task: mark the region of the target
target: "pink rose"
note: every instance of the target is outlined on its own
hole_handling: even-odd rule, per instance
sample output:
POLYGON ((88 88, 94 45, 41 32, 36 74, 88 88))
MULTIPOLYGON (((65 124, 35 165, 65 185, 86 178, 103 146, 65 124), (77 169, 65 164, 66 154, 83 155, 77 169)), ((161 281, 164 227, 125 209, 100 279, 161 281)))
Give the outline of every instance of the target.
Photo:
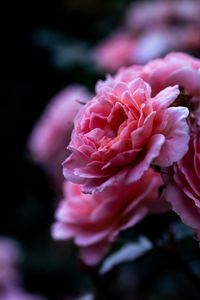
POLYGON ((152 169, 149 169, 140 180, 131 184, 125 186, 123 183, 119 185, 115 185, 101 193, 89 195, 81 193, 80 185, 74 184, 66 181, 64 184, 64 198, 57 210, 56 215, 57 222, 53 225, 52 234, 55 239, 66 239, 73 238, 75 242, 81 249, 81 256, 85 263, 91 265, 97 264, 107 252, 112 242, 115 241, 120 231, 133 226, 145 216, 150 211, 155 211, 162 199, 158 199, 158 188, 162 183, 161 176, 152 169))
POLYGON ((180 216, 183 222, 193 228, 196 233, 196 238, 200 239, 200 131, 192 135, 191 140, 189 145, 189 149, 187 153, 182 160, 175 164, 173 171, 174 171, 167 186, 166 192, 165 194, 166 200, 170 202, 173 210, 180 216))
POLYGON ((77 85, 73 85, 64 89, 55 96, 50 102, 38 122, 37 122, 29 139, 28 144, 32 157, 35 161, 43 165, 53 175, 57 178, 62 181, 61 177, 62 173, 61 163, 66 155, 66 146, 68 145, 72 129, 73 129, 73 121, 76 114, 83 104, 83 102, 86 102, 91 96, 85 87, 77 85))
POLYGON ((126 33, 120 32, 116 33, 99 43, 93 51, 94 60, 99 67, 103 69, 111 72, 117 70, 119 67, 129 65, 132 63, 134 55, 135 42, 132 36, 126 33))
POLYGON ((71 181, 83 185, 83 191, 89 193, 94 190, 99 192, 110 186, 118 182, 128 184, 138 180, 152 164, 167 167, 180 160, 187 151, 189 138, 188 133, 188 127, 186 121, 188 114, 188 109, 183 107, 168 107, 176 100, 179 95, 179 91, 178 86, 169 87, 163 90, 153 98, 151 96, 151 87, 140 78, 134 80, 127 83, 116 81, 109 78, 107 82, 97 87, 97 95, 80 110, 76 117, 71 141, 68 148, 72 153, 70 157, 65 160, 63 164, 64 170, 64 176, 71 181))

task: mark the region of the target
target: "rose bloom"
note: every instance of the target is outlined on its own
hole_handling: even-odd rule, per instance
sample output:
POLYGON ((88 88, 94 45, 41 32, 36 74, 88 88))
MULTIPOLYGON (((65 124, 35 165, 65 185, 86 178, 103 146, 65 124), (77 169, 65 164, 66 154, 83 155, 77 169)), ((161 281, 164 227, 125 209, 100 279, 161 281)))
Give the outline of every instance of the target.
POLYGON ((192 135, 190 142, 188 151, 184 158, 174 165, 173 172, 169 182, 167 186, 165 194, 166 200, 170 202, 172 208, 181 218, 183 222, 193 228, 196 233, 196 237, 200 242, 200 130, 192 135))
POLYGON ((132 63, 134 55, 135 43, 135 42, 134 38, 130 35, 126 33, 120 32, 118 32, 107 38, 98 44, 93 51, 93 55, 95 63, 102 69, 108 71, 112 72, 123 66, 129 65, 132 63))
POLYGON ((151 169, 149 169, 140 180, 128 185, 121 184, 112 186, 101 193, 89 195, 81 193, 80 185, 74 184, 66 181, 64 184, 64 197, 56 213, 57 222, 52 226, 52 234, 55 239, 65 239, 74 238, 75 244, 81 248, 81 256, 84 262, 89 265, 97 264, 107 252, 112 242, 115 241, 120 231, 131 227, 143 218, 150 211, 157 212, 166 208, 163 199, 158 199, 158 189, 163 184, 160 174, 151 169))
POLYGON ((72 182, 82 184, 84 192, 89 193, 95 190, 99 192, 112 185, 119 182, 126 184, 137 181, 152 164, 164 167, 170 166, 175 162, 181 159, 188 149, 188 127, 186 121, 188 114, 188 109, 184 107, 170 107, 179 95, 179 90, 177 85, 165 89, 152 98, 150 85, 145 82, 140 78, 127 82, 127 83, 112 79, 108 79, 104 84, 100 84, 97 89, 97 95, 80 110, 76 117, 74 128, 69 148, 72 153, 63 163, 63 172, 65 177, 72 182))
POLYGON ((76 114, 86 101, 91 98, 91 96, 86 88, 79 85, 73 85, 64 89, 55 96, 50 102, 43 113, 41 117, 34 127, 28 142, 28 146, 32 157, 35 161, 44 166, 48 171, 51 174, 59 181, 62 181, 62 169, 61 164, 63 160, 66 156, 66 146, 68 145, 71 133, 73 126, 73 121, 76 114))

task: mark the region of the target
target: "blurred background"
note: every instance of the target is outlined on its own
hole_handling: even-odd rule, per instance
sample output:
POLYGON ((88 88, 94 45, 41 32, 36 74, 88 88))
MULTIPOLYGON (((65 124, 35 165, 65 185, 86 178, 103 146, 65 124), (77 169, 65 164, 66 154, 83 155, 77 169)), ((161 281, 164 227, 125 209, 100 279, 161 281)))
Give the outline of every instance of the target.
MULTIPOLYGON (((7 258, 11 270, 0 273, 0 299, 20 300, 37 299, 63 300, 78 299, 92 300, 95 285, 101 299, 150 299, 198 299, 199 292, 180 270, 172 267, 169 271, 169 263, 154 252, 144 257, 144 260, 122 264, 99 279, 95 270, 88 269, 80 263, 77 250, 71 242, 56 242, 51 239, 50 228, 54 220, 54 214, 59 198, 55 191, 55 187, 42 166, 32 161, 27 142, 36 122, 40 117, 50 99, 62 89, 73 83, 86 86, 92 94, 97 79, 104 79, 106 73, 114 73, 121 65, 142 64, 155 57, 161 57, 170 51, 184 51, 200 58, 200 1, 159 1, 159 5, 153 1, 148 2, 128 0, 78 0, 34 1, 30 0, 5 3, 5 20, 2 26, 4 30, 2 37, 2 76, 1 81, 3 94, 0 120, 1 124, 2 176, 0 231, 0 253, 8 253, 0 255, 0 267, 2 271, 7 258), (3 295, 6 289, 16 291, 7 298, 3 295), (107 296, 101 292, 102 289, 107 290, 107 296), (7 280, 10 284, 7 288, 7 280)), ((197 246, 189 239, 183 241, 185 254, 192 253, 194 269, 198 274, 200 267, 197 246)), ((161 217, 166 219, 166 224, 172 219, 176 221, 176 217, 172 213, 161 217)), ((132 233, 127 233, 128 240, 132 233)))

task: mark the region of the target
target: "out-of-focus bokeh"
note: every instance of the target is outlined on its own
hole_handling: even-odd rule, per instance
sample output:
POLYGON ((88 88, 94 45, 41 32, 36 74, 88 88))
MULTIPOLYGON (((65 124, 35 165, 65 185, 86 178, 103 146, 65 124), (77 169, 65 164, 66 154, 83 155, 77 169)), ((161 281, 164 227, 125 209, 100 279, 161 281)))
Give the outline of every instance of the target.
MULTIPOLYGON (((105 74, 114 72, 121 66, 133 64, 142 64, 150 59, 161 57, 170 51, 183 51, 200 57, 200 0, 154 1, 112 0, 108 1, 98 0, 79 0, 31 1, 12 2, 5 3, 5 19, 2 26, 4 33, 1 38, 2 56, 2 71, 1 82, 2 86, 1 127, 1 164, 2 168, 0 234, 0 300, 40 300, 44 299, 55 300, 92 300, 95 286, 99 299, 151 300, 198 299, 199 294, 193 283, 174 262, 175 258, 168 258, 172 265, 160 254, 151 251, 152 245, 141 242, 140 246, 143 260, 139 259, 133 263, 136 248, 127 248, 119 256, 104 263, 98 276, 96 270, 88 268, 80 262, 78 250, 71 242, 57 242, 52 239, 50 230, 54 220, 54 214, 61 196, 60 187, 60 167, 55 171, 54 166, 48 167, 48 173, 44 163, 40 164, 31 155, 29 146, 31 133, 52 98, 62 90, 72 85, 84 86, 88 94, 93 94, 96 81, 105 78, 105 74), (150 253, 145 256, 147 249, 150 253)), ((142 234, 147 223, 148 235, 159 235, 163 228, 158 228, 161 220, 164 227, 173 219, 175 232, 180 238, 183 251, 194 271, 199 276, 200 265, 198 248, 193 240, 186 226, 180 225, 176 216, 172 213, 148 219, 136 228, 142 234)), ((136 238, 131 230, 122 236, 120 242, 136 238)), ((63 160, 63 153, 60 153, 59 160, 63 160)), ((115 251, 121 246, 117 245, 115 251)))

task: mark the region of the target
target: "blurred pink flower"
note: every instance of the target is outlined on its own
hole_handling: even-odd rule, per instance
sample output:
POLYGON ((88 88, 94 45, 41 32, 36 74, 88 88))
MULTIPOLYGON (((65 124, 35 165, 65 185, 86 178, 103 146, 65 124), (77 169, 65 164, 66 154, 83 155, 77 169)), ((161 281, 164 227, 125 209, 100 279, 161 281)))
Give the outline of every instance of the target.
POLYGON ((81 248, 81 256, 85 263, 89 265, 97 264, 107 252, 112 242, 115 241, 120 231, 133 226, 145 216, 150 211, 160 211, 160 207, 165 207, 163 199, 158 199, 158 190, 162 182, 161 176, 152 169, 149 169, 140 180, 128 185, 121 184, 112 186, 101 193, 89 195, 81 193, 80 185, 74 184, 66 181, 64 184, 64 194, 65 196, 57 210, 56 215, 57 222, 52 226, 52 234, 55 239, 65 239, 74 238, 75 244, 81 248))
POLYGON ((196 238, 200 241, 200 130, 196 133, 192 134, 190 142, 188 151, 184 158, 174 165, 172 176, 169 178, 169 182, 165 194, 166 200, 170 202, 172 208, 181 218, 183 222, 193 228, 196 234, 196 238))
POLYGON ((159 58, 171 51, 181 51, 193 53, 198 53, 200 49, 200 39, 199 35, 200 25, 200 17, 199 19, 200 9, 199 0, 182 0, 184 1, 173 0, 175 1, 168 0, 164 1, 142 2, 134 3, 128 10, 123 23, 116 33, 112 34, 99 44, 94 50, 94 55, 96 64, 106 71, 114 72, 121 66, 127 66, 133 64, 142 64, 147 63, 150 59, 159 58))
POLYGON ((167 28, 162 28, 160 29, 156 28, 155 30, 151 30, 146 32, 139 36, 138 37, 136 42, 135 43, 135 49, 134 56, 132 56, 132 63, 143 64, 149 61, 149 60, 157 58, 162 56, 169 52, 172 49, 176 49, 177 41, 177 34, 180 39, 180 32, 178 32, 174 30, 172 35, 171 31, 167 28))
POLYGON ((63 163, 64 176, 71 181, 83 185, 83 191, 89 193, 94 190, 99 192, 116 183, 121 182, 128 184, 139 179, 149 167, 153 164, 165 167, 171 166, 175 162, 181 159, 187 151, 189 138, 188 133, 188 127, 186 121, 188 114, 188 109, 184 107, 168 107, 176 100, 179 95, 179 90, 177 85, 168 87, 162 91, 153 98, 151 96, 151 87, 140 78, 125 83, 108 77, 108 80, 102 84, 100 83, 97 88, 97 95, 79 111, 76 117, 71 141, 69 145, 69 150, 73 153, 63 163))
POLYGON ((42 165, 53 175, 59 180, 57 181, 62 181, 62 172, 61 163, 66 155, 66 148, 69 142, 70 137, 73 126, 73 121, 76 114, 81 107, 91 96, 86 88, 79 85, 71 85, 60 92, 52 99, 46 108, 43 114, 33 129, 33 131, 29 139, 28 144, 32 157, 34 160, 42 165))
POLYGON ((47 299, 43 297, 42 296, 29 294, 24 291, 20 289, 15 289, 11 290, 2 295, 0 293, 0 300, 43 300, 47 299))
POLYGON ((120 67, 122 66, 126 66, 131 64, 134 56, 134 52, 135 44, 134 38, 127 34, 128 33, 118 32, 120 33, 116 33, 99 43, 93 51, 93 56, 95 61, 98 66, 104 70, 109 71, 111 72, 116 70, 120 67))
POLYGON ((18 243, 13 240, 9 238, 1 237, 0 240, 0 287, 4 290, 10 289, 10 287, 12 287, 17 286, 20 282, 20 275, 18 269, 17 271, 17 267, 21 259, 21 252, 18 243))
POLYGON ((28 294, 20 287, 21 283, 21 275, 19 269, 19 264, 21 260, 21 250, 19 244, 14 240, 10 238, 5 237, 1 237, 0 240, 0 300, 44 300, 44 298, 40 296, 32 295, 28 294))
POLYGON ((199 18, 200 8, 198 0, 185 0, 181 1, 172 0, 174 1, 168 0, 163 1, 145 2, 138 3, 131 5, 126 15, 126 25, 129 29, 143 31, 151 30, 153 28, 160 28, 164 25, 167 25, 172 28, 173 26, 180 27, 184 28, 188 26, 188 24, 196 24, 200 23, 199 18))
POLYGON ((155 2, 146 2, 138 3, 131 5, 126 14, 125 21, 127 27, 132 30, 141 31, 152 29, 152 27, 157 27, 165 22, 166 22, 167 17, 171 15, 171 6, 169 2, 169 1, 162 2, 160 1, 155 2))

